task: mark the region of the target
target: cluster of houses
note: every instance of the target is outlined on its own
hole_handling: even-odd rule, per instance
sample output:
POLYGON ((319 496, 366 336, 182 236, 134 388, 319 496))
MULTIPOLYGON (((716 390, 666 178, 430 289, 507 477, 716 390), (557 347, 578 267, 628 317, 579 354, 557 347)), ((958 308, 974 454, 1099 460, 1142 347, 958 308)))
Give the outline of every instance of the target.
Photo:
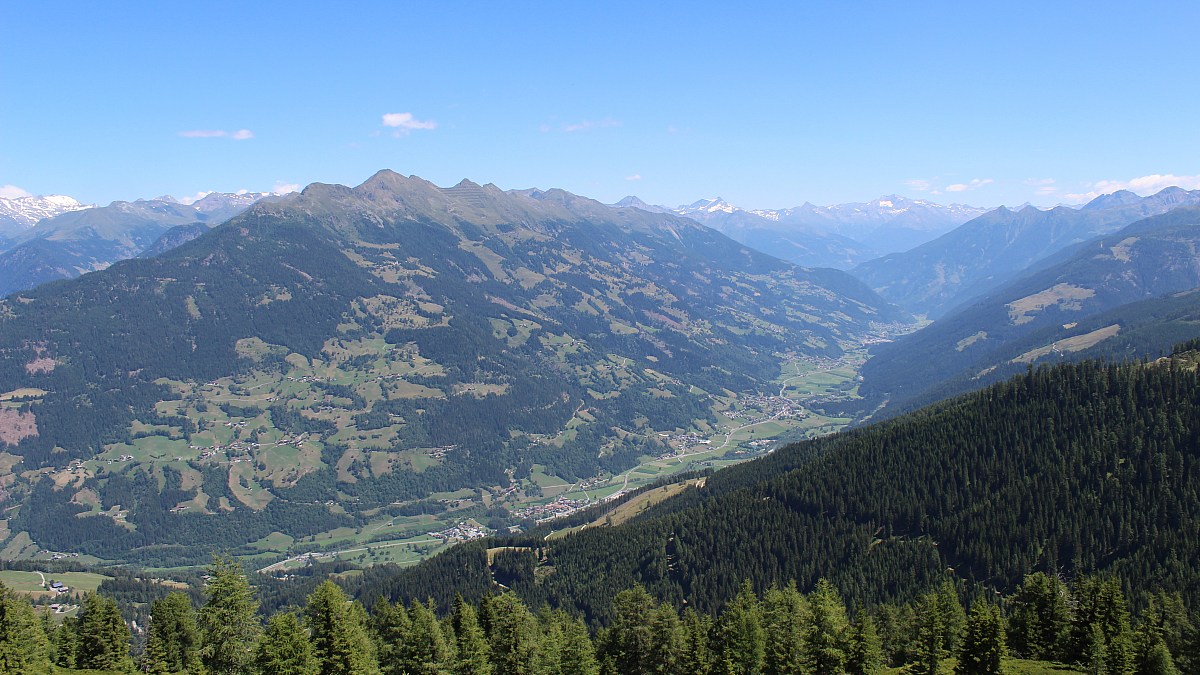
POLYGON ((690 433, 672 434, 668 432, 660 432, 659 436, 665 440, 671 446, 672 450, 663 454, 663 457, 667 457, 684 452, 694 447, 701 445, 711 445, 711 440, 696 433, 690 433))
POLYGON ((570 499, 560 495, 549 503, 530 506, 513 512, 514 516, 521 519, 532 519, 539 523, 543 522, 575 512, 589 505, 591 501, 570 499))
POLYGON ((461 521, 456 525, 437 532, 431 532, 429 535, 439 539, 450 540, 458 540, 467 541, 482 538, 488 536, 488 531, 482 527, 465 521, 461 521))
POLYGON ((752 395, 740 399, 744 406, 742 410, 726 413, 730 418, 743 420, 753 424, 771 419, 802 417, 807 413, 794 401, 786 397, 771 395, 752 395))

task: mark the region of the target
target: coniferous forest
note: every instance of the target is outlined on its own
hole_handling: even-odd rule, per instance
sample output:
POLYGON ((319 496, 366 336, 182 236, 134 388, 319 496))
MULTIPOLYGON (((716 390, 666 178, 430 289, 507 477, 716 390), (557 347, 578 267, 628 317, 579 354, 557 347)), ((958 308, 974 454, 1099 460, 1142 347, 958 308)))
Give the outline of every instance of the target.
POLYGON ((85 600, 78 617, 57 624, 6 589, 0 614, 0 672, 45 672, 54 667, 109 671, 291 673, 863 673, 904 666, 908 672, 1024 672, 1030 661, 1063 663, 1093 673, 1190 673, 1200 667, 1196 609, 1200 410, 1197 343, 1189 343, 1170 358, 1116 366, 1093 362, 1035 370, 1006 383, 898 419, 779 450, 767 458, 718 472, 620 526, 593 526, 561 538, 545 538, 548 529, 461 545, 410 570, 381 566, 347 574, 319 567, 300 580, 247 579, 232 558, 215 559, 200 598, 116 583, 85 600), (132 639, 117 603, 105 591, 120 589, 148 611, 148 633, 132 639))
POLYGON ((0 673, 100 672, 393 675, 410 674, 478 674, 597 675, 758 673, 763 674, 877 673, 900 667, 911 673, 966 673, 1041 672, 1047 661, 1066 665, 1059 672, 1154 674, 1189 672, 1200 666, 1200 634, 1178 595, 1154 592, 1141 612, 1132 612, 1116 578, 1091 576, 1070 582, 1040 572, 1028 575, 1010 596, 977 598, 964 607, 962 589, 948 581, 908 602, 849 611, 840 590, 823 578, 806 594, 790 583, 756 593, 748 580, 719 613, 708 614, 658 601, 639 584, 612 597, 608 624, 593 632, 578 615, 545 606, 534 610, 514 593, 487 594, 476 604, 456 595, 448 611, 440 612, 432 601, 391 602, 379 598, 369 611, 329 578, 317 584, 300 605, 274 612, 263 622, 255 589, 232 559, 217 558, 210 568, 201 605, 177 590, 152 601, 147 634, 138 636, 136 658, 130 646, 135 642, 116 602, 105 595, 88 595, 78 616, 57 623, 8 589, 0 587, 0 673))

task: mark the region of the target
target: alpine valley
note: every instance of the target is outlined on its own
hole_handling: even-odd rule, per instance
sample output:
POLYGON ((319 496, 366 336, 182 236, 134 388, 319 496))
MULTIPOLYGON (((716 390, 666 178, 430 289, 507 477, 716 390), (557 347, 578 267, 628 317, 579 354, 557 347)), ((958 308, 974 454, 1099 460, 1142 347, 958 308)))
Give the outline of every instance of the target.
MULTIPOLYGON (((370 541, 418 541, 425 546, 394 549, 416 555, 443 543, 427 533, 445 527, 505 526, 530 517, 523 501, 549 490, 582 489, 585 500, 630 488, 632 467, 657 456, 686 467, 687 457, 723 456, 737 430, 764 422, 802 435, 818 427, 846 423, 800 406, 786 396, 780 377, 820 367, 830 371, 906 321, 908 316, 843 271, 795 267, 745 247, 689 219, 631 208, 614 208, 558 190, 506 191, 465 181, 449 189, 383 170, 356 188, 313 183, 300 194, 260 201, 225 223, 156 257, 125 260, 80 278, 15 293, 0 303, 0 439, 4 469, 2 498, 8 508, 5 557, 83 555, 85 560, 168 566, 204 563, 216 549, 264 560, 370 541)), ((40 226, 103 213, 91 208, 44 221, 40 226)))

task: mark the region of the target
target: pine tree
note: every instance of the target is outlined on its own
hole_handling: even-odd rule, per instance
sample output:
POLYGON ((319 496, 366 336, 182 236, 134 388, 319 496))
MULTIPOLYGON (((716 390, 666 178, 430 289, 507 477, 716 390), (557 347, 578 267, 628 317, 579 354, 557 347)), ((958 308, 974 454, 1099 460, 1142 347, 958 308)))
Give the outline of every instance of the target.
POLYGON ((697 675, 709 675, 714 665, 714 656, 710 645, 711 619, 706 615, 699 614, 694 608, 689 607, 684 611, 682 619, 683 641, 684 647, 681 656, 680 665, 682 672, 697 675))
POLYGON ((848 622, 844 603, 840 595, 830 582, 822 578, 818 582, 815 592, 808 597, 811 618, 811 622, 806 632, 804 645, 806 666, 809 671, 815 673, 844 672, 846 665, 847 655, 846 651, 848 622))
POLYGON ((255 597, 254 589, 243 574, 240 565, 230 556, 216 556, 207 570, 208 580, 205 588, 206 602, 197 615, 201 638, 200 656, 204 667, 215 675, 242 675, 251 673, 254 651, 261 633, 261 626, 257 614, 259 604, 255 597))
POLYGON ((456 653, 453 670, 456 675, 491 675, 490 649, 485 635, 477 620, 475 609, 463 599, 460 594, 456 594, 451 613, 450 621, 456 646, 456 653))
POLYGON ((76 667, 125 672, 133 669, 133 663, 130 654, 130 632, 115 602, 111 599, 98 594, 90 594, 84 600, 79 611, 79 649, 76 659, 76 667))
POLYGON ((761 607, 749 581, 744 581, 734 601, 730 603, 717 621, 716 630, 720 648, 717 655, 717 664, 724 673, 750 675, 761 674, 765 657, 766 639, 763 623, 761 607))
POLYGON ((449 675, 453 664, 453 657, 450 645, 447 641, 432 605, 425 605, 414 600, 409 609, 408 615, 412 623, 401 650, 401 662, 405 664, 406 671, 413 675, 449 675))
POLYGON ((196 615, 189 598, 184 593, 174 592, 152 603, 148 642, 146 649, 146 666, 154 673, 200 672, 200 636, 196 621, 196 615))
POLYGON ((878 672, 884 667, 884 658, 881 639, 870 616, 864 613, 856 624, 852 626, 849 653, 847 663, 847 672, 851 675, 870 675, 878 672))
POLYGON ((485 606, 488 619, 488 636, 494 672, 515 675, 531 675, 534 671, 539 639, 537 620, 519 598, 510 592, 490 599, 485 606))
POLYGON ((371 622, 372 634, 378 649, 378 662, 384 675, 404 675, 406 663, 403 659, 403 652, 411 624, 407 611, 401 603, 393 604, 381 599, 375 603, 371 622))
POLYGON ((373 675, 379 671, 375 658, 374 647, 367 633, 366 616, 360 605, 350 602, 343 590, 329 579, 319 585, 308 597, 304 611, 304 623, 310 632, 313 650, 321 675, 373 675))
POLYGON ((982 600, 977 600, 967 620, 958 656, 958 662, 955 672, 965 675, 999 675, 1003 672, 1001 663, 1005 650, 1004 630, 998 607, 990 607, 982 600))
POLYGON ((580 619, 569 616, 560 611, 556 613, 562 633, 561 643, 559 649, 559 662, 561 675, 598 675, 599 667, 594 648, 586 627, 580 619))
POLYGON ((41 624, 28 600, 18 596, 0 582, 0 673, 24 673, 37 674, 50 672, 49 642, 41 624))
POLYGON ((796 588, 795 583, 782 588, 771 588, 763 597, 763 615, 766 640, 764 663, 764 672, 768 675, 780 675, 799 672, 803 666, 805 634, 811 619, 808 605, 804 597, 796 588))
POLYGON ((1070 619, 1069 608, 1070 598, 1065 584, 1057 577, 1038 572, 1025 577, 1021 586, 1011 599, 1007 634, 1012 648, 1018 654, 1027 658, 1042 660, 1051 660, 1058 657, 1062 650, 1062 637, 1065 633, 1070 619))
POLYGON ((922 675, 938 675, 940 662, 947 654, 945 643, 945 625, 937 594, 927 594, 919 600, 915 615, 916 624, 914 651, 915 661, 913 672, 922 675))
POLYGON ((254 653, 254 663, 259 675, 315 675, 319 672, 312 646, 307 633, 297 616, 291 612, 281 612, 270 617, 254 653))
POLYGON ((614 618, 604 637, 600 650, 602 659, 611 664, 616 673, 635 675, 652 672, 649 669, 654 637, 651 627, 651 619, 657 604, 641 585, 619 592, 613 599, 614 618))

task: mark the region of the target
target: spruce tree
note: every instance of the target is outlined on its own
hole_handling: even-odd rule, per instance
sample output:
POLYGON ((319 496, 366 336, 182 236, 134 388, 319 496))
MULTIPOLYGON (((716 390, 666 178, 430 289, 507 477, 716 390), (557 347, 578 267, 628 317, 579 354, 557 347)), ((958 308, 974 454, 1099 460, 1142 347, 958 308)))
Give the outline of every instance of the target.
POLYGON ((845 605, 840 595, 829 581, 820 579, 815 590, 808 598, 811 621, 805 635, 804 647, 806 668, 812 673, 822 673, 843 672, 846 666, 847 656, 847 631, 849 624, 847 619, 845 605))
POLYGON ((958 661, 955 672, 965 675, 999 675, 1003 672, 1001 663, 1005 650, 1004 630, 998 608, 989 606, 981 599, 975 603, 967 620, 958 655, 958 661))
POLYGON ((201 638, 200 656, 204 667, 215 675, 247 675, 252 672, 254 651, 262 631, 257 612, 259 606, 254 590, 243 573, 239 564, 230 556, 214 556, 213 562, 207 570, 208 578, 205 588, 206 601, 197 614, 201 638))
POLYGON ((531 675, 534 671, 539 639, 537 620, 520 599, 512 593, 506 593, 490 599, 486 604, 488 620, 488 638, 495 672, 514 675, 531 675))
POLYGON ((922 596, 915 611, 916 628, 913 649, 915 660, 913 672, 922 675, 937 675, 941 661, 947 654, 945 642, 946 627, 937 594, 932 593, 922 596))
POLYGON ((683 642, 684 646, 680 662, 681 670, 686 673, 698 675, 709 675, 714 666, 714 656, 710 645, 712 623, 710 618, 697 612, 694 608, 688 607, 684 612, 682 618, 683 642))
POLYGON ((764 674, 773 675, 801 672, 804 656, 805 632, 809 625, 811 617, 807 602, 792 582, 784 588, 773 588, 767 591, 762 601, 766 644, 764 662, 764 674))
POLYGON ((650 659, 654 637, 651 626, 651 618, 657 606, 654 600, 641 585, 637 585, 633 588, 621 591, 612 600, 614 619, 605 634, 600 650, 602 659, 618 673, 633 675, 650 672, 650 659))
POLYGON ((200 672, 200 638, 195 611, 188 596, 178 592, 174 592, 152 603, 145 663, 150 672, 161 673, 200 672))
POLYGON ((1063 639, 1070 621, 1069 594, 1065 584, 1055 576, 1037 572, 1025 577, 1020 587, 1010 600, 1010 609, 1007 632, 1011 648, 1018 654, 1026 658, 1042 660, 1052 660, 1058 657, 1062 651, 1063 639))
POLYGON ((453 671, 456 675, 491 675, 490 649, 485 635, 478 622, 475 610, 460 594, 456 594, 450 617, 450 622, 456 647, 453 671))
POLYGON ((864 612, 858 622, 852 626, 847 665, 847 672, 851 675, 870 675, 878 672, 884 667, 884 657, 881 640, 872 618, 864 612))
POLYGON ((18 596, 0 582, 0 673, 22 673, 39 674, 49 672, 51 665, 49 654, 49 642, 42 626, 28 600, 18 596))
POLYGON ((729 604, 717 621, 716 630, 720 647, 717 657, 717 663, 723 672, 750 675, 761 674, 765 657, 766 642, 761 607, 749 581, 744 581, 734 601, 729 604))
POLYGON ((319 669, 307 632, 296 615, 291 612, 282 612, 271 616, 254 652, 254 664, 259 675, 318 675, 319 669))
POLYGON ((372 632, 377 646, 378 662, 384 675, 405 675, 403 655, 408 634, 411 629, 411 621, 402 603, 393 604, 381 599, 374 604, 371 624, 372 632))
POLYGON ((79 611, 79 649, 76 659, 76 667, 85 669, 108 670, 124 672, 133 670, 133 663, 130 653, 130 632, 115 602, 106 596, 91 593, 84 600, 79 611))
POLYGON ((366 616, 360 605, 350 602, 342 589, 330 580, 325 580, 308 597, 304 612, 304 623, 310 632, 314 655, 321 675, 375 675, 379 670, 375 658, 374 647, 367 633, 366 616))
POLYGON ((405 665, 407 672, 413 675, 449 675, 453 666, 453 654, 450 645, 447 641, 432 605, 426 605, 414 600, 410 606, 408 615, 412 623, 401 650, 401 660, 405 665))

